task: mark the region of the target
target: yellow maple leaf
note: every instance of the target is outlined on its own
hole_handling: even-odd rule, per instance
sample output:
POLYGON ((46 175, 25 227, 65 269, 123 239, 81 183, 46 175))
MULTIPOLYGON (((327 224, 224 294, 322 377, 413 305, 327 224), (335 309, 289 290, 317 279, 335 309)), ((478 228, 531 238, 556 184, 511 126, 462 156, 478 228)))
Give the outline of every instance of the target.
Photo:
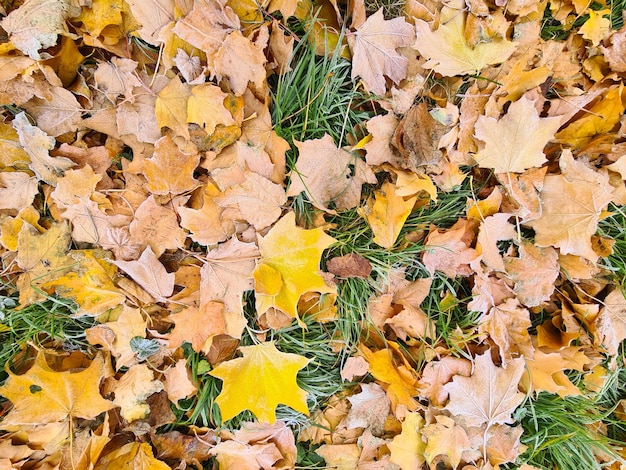
POLYGON ((222 92, 220 88, 211 84, 206 83, 192 87, 191 94, 187 102, 187 122, 199 124, 209 135, 214 132, 218 123, 227 126, 233 125, 236 123, 231 114, 225 106, 224 102, 228 98, 228 94, 222 92))
POLYGON ((281 352, 275 347, 274 342, 265 342, 258 345, 239 347, 243 357, 223 362, 209 373, 223 381, 223 388, 216 401, 220 409, 223 421, 229 420, 244 410, 249 410, 253 412, 259 421, 272 424, 276 419, 275 410, 278 404, 286 405, 301 413, 309 414, 306 399, 306 392, 299 387, 296 382, 296 373, 309 363, 309 359, 299 355, 281 352))
POLYGON ((17 264, 23 271, 18 280, 17 286, 20 293, 20 305, 25 306, 42 299, 41 291, 36 288, 45 282, 61 276, 76 262, 66 254, 70 243, 70 232, 67 223, 58 223, 53 225, 46 231, 41 233, 28 223, 23 223, 18 236, 17 264))
POLYGON ((105 373, 105 363, 101 355, 96 356, 87 369, 73 373, 68 371, 60 372, 55 371, 47 364, 43 353, 38 353, 34 365, 24 374, 18 376, 7 369, 8 377, 6 382, 0 389, 0 394, 10 400, 14 406, 8 414, 4 417, 0 428, 6 430, 13 430, 23 425, 34 425, 64 421, 76 418, 93 419, 100 414, 115 407, 115 405, 101 396, 99 389, 99 383, 105 373))
POLYGON ((191 91, 189 85, 183 84, 178 76, 175 76, 159 93, 156 99, 155 108, 156 119, 159 127, 169 127, 174 133, 187 139, 190 137, 187 122, 187 105, 188 99, 191 95, 191 91))
POLYGON ((60 296, 73 299, 78 305, 78 314, 99 315, 107 310, 123 303, 126 297, 114 284, 113 278, 117 272, 117 268, 108 262, 102 250, 75 250, 70 253, 70 257, 76 260, 71 271, 60 277, 42 284, 42 288, 53 289, 60 296))
POLYGON ((387 444, 391 452, 390 461, 404 469, 414 469, 421 468, 425 461, 424 454, 426 445, 421 436, 420 429, 424 426, 425 422, 421 415, 417 412, 407 412, 404 422, 402 424, 402 429, 401 433, 395 436, 391 442, 387 444))
POLYGON ((413 373, 413 370, 402 356, 403 364, 397 364, 394 360, 394 356, 392 350, 398 351, 399 348, 396 342, 389 341, 387 343, 390 348, 389 350, 385 349, 373 352, 362 344, 358 346, 359 354, 365 358, 369 364, 370 372, 374 378, 382 383, 392 404, 392 412, 399 405, 404 405, 410 411, 417 410, 418 404, 414 398, 418 393, 416 388, 417 380, 413 373))
POLYGON ((152 447, 147 443, 130 442, 117 449, 107 454, 102 458, 98 460, 94 470, 103 470, 113 468, 120 470, 133 470, 137 469, 148 470, 169 470, 170 468, 167 464, 155 458, 153 452, 152 447))
POLYGON ((425 426, 421 431, 422 436, 426 437, 427 443, 424 453, 427 463, 432 464, 434 458, 440 455, 444 455, 448 457, 453 468, 457 468, 461 460, 463 452, 472 449, 471 443, 466 431, 463 427, 458 425, 452 418, 442 415, 435 416, 436 422, 425 426))
POLYGON ((463 10, 465 6, 463 0, 450 2, 441 10, 440 25, 438 29, 433 32, 427 22, 419 19, 415 20, 417 39, 414 46, 427 61, 423 66, 445 76, 452 76, 479 73, 485 66, 503 62, 509 58, 516 48, 516 44, 504 39, 495 39, 489 42, 482 42, 473 47, 466 41, 465 33, 466 14, 463 10))
POLYGON ((193 176, 194 171, 198 165, 200 158, 199 154, 192 155, 183 153, 168 134, 156 141, 153 157, 145 161, 143 165, 143 172, 148 181, 146 186, 153 194, 162 195, 175 195, 185 193, 194 189, 199 183, 193 176))
POLYGON ((475 136, 485 142, 485 146, 473 157, 481 168, 491 168, 498 172, 522 172, 531 167, 539 167, 547 161, 543 150, 548 141, 553 138, 560 125, 560 117, 540 118, 533 101, 523 97, 511 104, 506 115, 498 120, 490 117, 480 116, 475 125, 475 136))
POLYGON ((406 199, 397 194, 395 185, 389 182, 385 182, 380 190, 374 192, 374 200, 370 199, 363 211, 364 215, 374 234, 373 241, 382 247, 388 249, 392 247, 397 239, 404 224, 411 212, 418 197, 414 196, 406 199))
POLYGON ((289 212, 278 221, 265 237, 259 237, 259 247, 261 258, 254 272, 257 313, 261 315, 271 308, 275 308, 294 318, 298 318, 297 308, 298 300, 305 292, 336 293, 336 288, 327 284, 319 271, 319 263, 323 251, 337 241, 319 228, 307 230, 297 227, 295 223, 295 212, 289 212))
POLYGON ((77 21, 81 21, 91 36, 98 37, 107 26, 118 25, 122 25, 123 21, 122 14, 122 10, 123 0, 92 0, 88 8, 83 7, 81 14, 74 19, 77 21))

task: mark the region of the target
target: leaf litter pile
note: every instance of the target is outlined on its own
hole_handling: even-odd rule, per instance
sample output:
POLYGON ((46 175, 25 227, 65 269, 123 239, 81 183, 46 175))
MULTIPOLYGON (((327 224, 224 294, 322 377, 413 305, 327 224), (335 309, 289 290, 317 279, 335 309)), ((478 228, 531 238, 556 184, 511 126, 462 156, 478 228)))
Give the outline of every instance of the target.
POLYGON ((278 469, 301 468, 380 469, 626 469, 626 373, 623 344, 626 337, 626 137, 626 33, 623 4, 616 1, 409 0, 405 2, 280 0, 30 0, 2 3, 0 58, 0 252, 1 468, 30 469, 278 469))

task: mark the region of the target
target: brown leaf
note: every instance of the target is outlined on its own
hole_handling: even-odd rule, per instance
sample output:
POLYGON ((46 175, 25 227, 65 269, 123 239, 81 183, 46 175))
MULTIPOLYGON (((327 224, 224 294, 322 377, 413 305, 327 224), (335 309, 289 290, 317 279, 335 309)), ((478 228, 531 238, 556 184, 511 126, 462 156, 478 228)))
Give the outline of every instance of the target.
POLYGON ((372 384, 362 384, 360 393, 351 396, 347 398, 351 405, 348 415, 342 423, 349 429, 358 428, 369 429, 373 435, 378 436, 382 435, 385 423, 390 410, 390 401, 383 388, 374 383, 372 384))
POLYGON ((362 256, 355 253, 348 253, 350 254, 332 258, 327 261, 326 267, 329 272, 339 277, 349 278, 353 277, 362 278, 368 278, 372 270, 372 267, 370 262, 362 256))

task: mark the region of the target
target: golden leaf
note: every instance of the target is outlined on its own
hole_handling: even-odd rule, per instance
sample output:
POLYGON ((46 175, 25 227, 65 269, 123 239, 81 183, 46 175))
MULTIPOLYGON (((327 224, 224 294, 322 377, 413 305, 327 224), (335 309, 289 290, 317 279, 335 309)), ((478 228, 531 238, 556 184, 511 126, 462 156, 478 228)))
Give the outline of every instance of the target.
POLYGON ((309 359, 295 354, 280 353, 272 341, 251 346, 239 347, 243 357, 223 362, 211 371, 210 375, 223 380, 223 388, 216 401, 220 409, 223 421, 229 420, 244 410, 249 410, 253 412, 259 421, 272 424, 276 420, 275 411, 277 405, 282 404, 286 405, 301 413, 309 414, 306 399, 306 392, 299 387, 296 382, 296 373, 309 363, 309 359))

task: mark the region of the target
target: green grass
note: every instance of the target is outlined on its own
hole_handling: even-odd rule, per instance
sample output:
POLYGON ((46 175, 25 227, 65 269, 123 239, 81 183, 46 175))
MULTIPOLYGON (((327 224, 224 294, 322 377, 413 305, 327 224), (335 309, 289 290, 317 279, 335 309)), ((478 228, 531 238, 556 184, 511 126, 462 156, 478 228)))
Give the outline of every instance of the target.
POLYGON ((612 280, 626 292, 626 214, 623 207, 612 205, 607 209, 613 214, 599 222, 598 235, 609 238, 615 241, 613 248, 613 253, 601 261, 601 265, 610 271, 612 275, 612 280))
POLYGON ((591 394, 561 398, 558 395, 542 392, 528 400, 513 414, 525 429, 520 441, 529 448, 519 457, 518 462, 528 463, 540 468, 565 470, 598 469, 605 468, 600 462, 599 456, 610 459, 621 459, 617 451, 623 446, 626 433, 626 423, 615 418, 613 411, 618 401, 626 395, 624 388, 626 377, 626 371, 623 367, 610 376, 602 390, 596 395, 591 394), (593 427, 601 421, 607 428, 606 436, 596 432, 593 427))
MULTIPOLYGON (((86 350, 90 347, 85 338, 85 330, 95 324, 94 318, 84 316, 78 317, 74 316, 76 310, 73 301, 48 296, 44 301, 30 305, 21 309, 17 309, 17 298, 0 294, 0 368, 2 369, 13 360, 18 353, 31 347, 56 347, 67 351, 86 350)), ((4 381, 7 377, 4 371, 0 375, 0 381, 4 381)), ((14 365, 19 369, 19 364, 14 365)))

